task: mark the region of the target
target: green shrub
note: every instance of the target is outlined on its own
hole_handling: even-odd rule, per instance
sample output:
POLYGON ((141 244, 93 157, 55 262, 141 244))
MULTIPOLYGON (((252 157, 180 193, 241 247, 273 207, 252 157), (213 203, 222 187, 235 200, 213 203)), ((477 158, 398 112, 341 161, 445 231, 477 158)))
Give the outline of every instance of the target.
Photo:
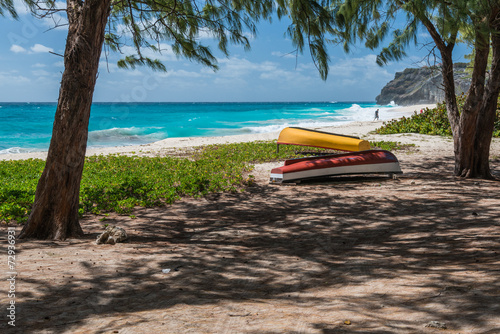
MULTIPOLYGON (((442 102, 432 109, 427 108, 421 113, 416 112, 409 118, 405 117, 387 122, 384 122, 382 128, 376 129, 376 133, 381 134, 412 133, 426 134, 430 135, 451 136, 452 134, 450 124, 447 116, 446 105, 442 102)), ((500 137, 500 102, 497 105, 496 117, 493 136, 496 137, 500 137)), ((465 98, 464 96, 459 96, 457 100, 460 110, 463 105, 465 98)))
POLYGON ((376 142, 370 142, 370 145, 372 149, 376 149, 376 148, 389 151, 402 150, 408 150, 413 148, 417 145, 413 144, 403 144, 399 142, 387 141, 378 141, 376 142))

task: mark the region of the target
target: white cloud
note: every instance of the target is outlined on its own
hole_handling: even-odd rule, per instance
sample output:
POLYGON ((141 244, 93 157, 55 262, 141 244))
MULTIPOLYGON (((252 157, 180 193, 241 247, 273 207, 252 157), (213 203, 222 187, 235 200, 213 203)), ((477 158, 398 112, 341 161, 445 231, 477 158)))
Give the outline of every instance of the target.
MULTIPOLYGON (((378 66, 376 63, 376 55, 372 54, 357 58, 343 59, 335 63, 330 66, 329 77, 338 77, 351 79, 352 78, 356 78, 355 82, 380 81, 386 79, 390 79, 394 76, 388 72, 386 68, 378 66)), ((347 83, 352 81, 346 81, 347 83)))
POLYGON ((155 74, 161 77, 169 77, 188 78, 199 78, 204 77, 203 73, 201 72, 197 72, 182 70, 167 70, 167 72, 163 73, 161 73, 155 74))
POLYGON ((282 58, 296 58, 297 56, 298 55, 294 52, 287 53, 283 53, 279 51, 275 51, 270 54, 273 56, 274 56, 282 58))
POLYGON ((15 53, 24 53, 28 51, 24 48, 18 45, 15 45, 15 44, 11 46, 10 51, 14 52, 15 53))
POLYGON ((32 73, 33 75, 38 77, 45 76, 51 76, 51 73, 47 71, 43 70, 34 70, 36 71, 32 71, 32 73))
POLYGON ((53 49, 40 44, 36 44, 30 48, 32 52, 37 53, 42 53, 51 52, 55 51, 53 49))
MULTIPOLYGON (((207 29, 203 29, 201 30, 200 30, 197 36, 197 39, 202 40, 218 40, 215 33, 214 32, 207 29)), ((248 39, 250 41, 254 40, 256 38, 249 32, 243 32, 242 35, 248 39)), ((226 31, 226 34, 229 40, 229 32, 226 31)))
MULTIPOLYGON (((158 53, 150 49, 142 49, 141 54, 146 57, 153 59, 157 59, 163 62, 172 61, 177 61, 178 59, 168 44, 161 43, 160 45, 156 45, 160 50, 158 53)), ((133 55, 137 54, 136 48, 129 46, 125 46, 120 49, 124 55, 133 55)))
POLYGON ((140 69, 136 67, 135 69, 122 69, 122 70, 126 76, 136 77, 140 76, 144 76, 144 74, 140 69))
POLYGON ((37 64, 33 64, 32 67, 35 68, 45 68, 47 65, 39 63, 35 63, 37 64))
POLYGON ((67 8, 67 4, 66 1, 56 1, 55 3, 55 7, 58 9, 65 9, 67 8))
POLYGON ((0 85, 7 86, 11 87, 9 86, 20 84, 25 84, 30 82, 32 81, 28 78, 24 76, 15 74, 15 70, 11 72, 0 72, 0 85))
POLYGON ((314 78, 315 71, 309 71, 310 67, 309 64, 302 64, 296 69, 295 67, 285 68, 279 63, 268 61, 258 63, 252 62, 244 58, 232 58, 230 59, 224 59, 220 61, 221 65, 221 70, 216 75, 219 80, 225 78, 229 79, 248 80, 251 78, 270 81, 286 82, 291 85, 298 83, 304 84, 307 81, 314 78), (307 68, 307 72, 303 70, 307 68))
POLYGON ((68 25, 69 23, 66 17, 61 15, 57 13, 55 13, 43 19, 41 22, 42 25, 51 29, 60 30, 67 30, 68 25))
POLYGON ((219 76, 235 78, 237 77, 240 78, 246 75, 258 72, 264 72, 274 70, 278 65, 274 63, 268 61, 261 63, 254 63, 245 58, 241 58, 233 57, 235 58, 223 59, 219 60, 221 67, 220 71, 216 74, 219 76))
POLYGON ((201 30, 198 34, 197 38, 200 39, 215 39, 214 33, 207 30, 201 30))
POLYGON ((30 14, 30 11, 28 7, 23 0, 14 0, 14 6, 16 11, 18 15, 25 15, 30 14))
MULTIPOLYGON (((117 69, 118 71, 118 67, 116 63, 117 62, 110 61, 106 61, 106 59, 101 58, 100 62, 99 63, 99 69, 100 71, 104 71, 112 73, 116 72, 117 69)), ((62 66, 64 66, 64 63, 62 63, 62 66)))

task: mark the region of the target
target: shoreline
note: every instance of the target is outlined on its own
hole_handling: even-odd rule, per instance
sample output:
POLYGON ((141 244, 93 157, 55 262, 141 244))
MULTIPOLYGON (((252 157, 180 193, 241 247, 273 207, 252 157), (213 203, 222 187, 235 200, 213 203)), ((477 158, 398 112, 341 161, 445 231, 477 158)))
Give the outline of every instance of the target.
MULTIPOLYGON (((88 148, 86 152, 86 156, 100 155, 119 154, 150 155, 157 155, 163 152, 177 148, 182 148, 216 144, 243 142, 259 140, 270 140, 277 139, 279 131, 274 132, 256 133, 238 135, 203 137, 183 137, 169 138, 147 144, 126 146, 103 147, 97 148, 88 148)), ((316 127, 312 129, 320 129, 324 131, 334 132, 361 137, 366 136, 370 132, 381 126, 383 122, 410 116, 416 111, 427 108, 434 108, 437 104, 422 104, 418 105, 395 107, 386 112, 380 114, 380 120, 376 121, 365 121, 351 122, 334 126, 316 127)), ((38 151, 40 152, 0 154, 0 160, 9 160, 46 159, 47 151, 38 151)))

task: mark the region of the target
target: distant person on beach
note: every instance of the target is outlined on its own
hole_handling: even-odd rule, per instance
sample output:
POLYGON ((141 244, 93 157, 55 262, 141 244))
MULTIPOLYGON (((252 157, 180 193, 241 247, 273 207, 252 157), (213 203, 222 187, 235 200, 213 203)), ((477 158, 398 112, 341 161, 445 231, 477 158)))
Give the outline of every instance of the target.
POLYGON ((374 122, 376 120, 379 120, 379 110, 378 108, 375 112, 374 122))

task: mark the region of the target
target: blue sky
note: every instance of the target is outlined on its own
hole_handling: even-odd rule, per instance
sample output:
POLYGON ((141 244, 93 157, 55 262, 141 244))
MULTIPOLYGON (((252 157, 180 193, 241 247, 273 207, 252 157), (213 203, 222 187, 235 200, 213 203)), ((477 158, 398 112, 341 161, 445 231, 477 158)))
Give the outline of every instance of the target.
MULTIPOLYGON (((284 37, 286 23, 275 20, 272 24, 260 23, 258 36, 252 40, 252 50, 248 52, 237 46, 230 46, 231 57, 220 55, 219 62, 220 70, 216 72, 193 62, 177 57, 168 51, 168 41, 164 42, 167 52, 157 56, 167 67, 167 73, 153 72, 145 67, 132 70, 118 69, 116 65, 119 55, 111 54, 102 57, 94 98, 95 102, 212 102, 297 101, 374 101, 385 84, 394 78, 395 73, 409 67, 419 67, 426 52, 417 47, 409 50, 409 57, 402 61, 381 68, 375 63, 376 53, 360 46, 353 49, 351 53, 345 54, 341 47, 330 46, 331 63, 328 81, 322 81, 308 53, 296 57, 290 54, 293 50, 292 42, 284 37)), ((56 102, 63 68, 62 58, 49 52, 63 54, 67 30, 63 27, 54 29, 53 19, 38 20, 27 13, 22 5, 16 5, 21 18, 16 21, 9 17, 0 17, 0 102, 56 102)), ((466 49, 462 47, 455 57, 458 61, 466 49)), ((422 31, 422 43, 430 38, 422 31)), ((65 22, 65 17, 55 17, 60 22, 65 22)))

